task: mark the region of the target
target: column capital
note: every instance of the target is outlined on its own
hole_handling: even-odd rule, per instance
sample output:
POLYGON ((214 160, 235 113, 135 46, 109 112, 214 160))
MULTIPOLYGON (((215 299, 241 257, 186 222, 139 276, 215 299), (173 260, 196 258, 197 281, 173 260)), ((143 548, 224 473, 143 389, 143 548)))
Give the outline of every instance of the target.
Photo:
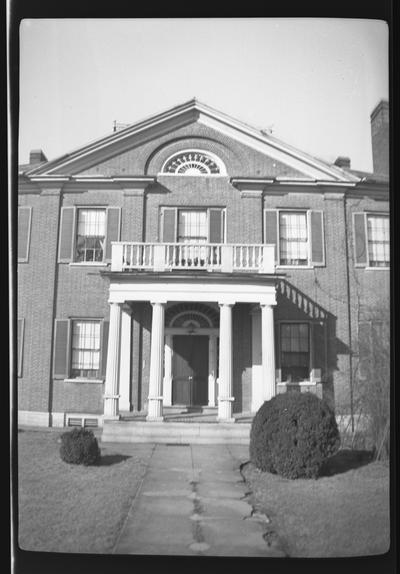
POLYGON ((159 305, 165 306, 167 304, 167 300, 165 299, 161 299, 163 300, 154 301, 150 301, 150 302, 152 306, 159 305))
POLYGON ((235 302, 218 302, 219 307, 233 307, 235 304, 235 302))

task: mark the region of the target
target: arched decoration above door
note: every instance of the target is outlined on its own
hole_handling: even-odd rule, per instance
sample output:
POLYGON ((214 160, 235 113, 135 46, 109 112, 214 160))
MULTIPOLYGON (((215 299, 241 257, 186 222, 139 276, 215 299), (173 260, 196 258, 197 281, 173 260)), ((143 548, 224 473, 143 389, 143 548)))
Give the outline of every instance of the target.
POLYGON ((193 323, 198 328, 218 328, 219 324, 219 313, 215 310, 207 305, 199 303, 180 303, 167 309, 165 317, 165 323, 166 327, 185 327, 193 323))

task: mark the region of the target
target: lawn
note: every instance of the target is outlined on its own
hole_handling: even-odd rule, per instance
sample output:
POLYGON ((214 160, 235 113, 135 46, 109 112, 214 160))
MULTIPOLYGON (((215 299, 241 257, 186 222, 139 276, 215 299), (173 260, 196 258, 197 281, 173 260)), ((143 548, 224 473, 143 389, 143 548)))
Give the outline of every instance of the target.
POLYGON ((18 493, 19 515, 18 524, 19 534, 18 538, 20 547, 26 550, 84 553, 107 553, 111 552, 146 469, 146 463, 151 455, 152 445, 104 445, 100 443, 102 454, 101 464, 97 466, 70 465, 62 461, 59 455, 59 439, 61 432, 55 431, 21 430, 18 434, 18 493))
POLYGON ((242 468, 242 473, 252 493, 251 502, 256 509, 265 513, 271 519, 268 527, 278 535, 287 554, 292 557, 338 557, 361 556, 383 554, 389 550, 390 525, 389 520, 389 465, 382 462, 368 462, 358 454, 347 451, 341 451, 326 466, 324 475, 317 480, 309 479, 288 480, 279 476, 257 470, 250 462, 242 468))

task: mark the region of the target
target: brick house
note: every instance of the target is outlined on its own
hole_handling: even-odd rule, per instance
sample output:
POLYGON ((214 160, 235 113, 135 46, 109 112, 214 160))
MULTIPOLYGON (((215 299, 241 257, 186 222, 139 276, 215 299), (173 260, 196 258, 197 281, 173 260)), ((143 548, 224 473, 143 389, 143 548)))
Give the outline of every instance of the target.
POLYGON ((388 103, 382 100, 371 115, 374 174, 351 170, 349 158, 339 157, 332 166, 195 100, 185 103, 122 129, 49 162, 41 150, 31 152, 29 165, 20 166, 18 205, 18 422, 46 426, 95 424, 138 417, 150 422, 165 420, 169 412, 204 411, 217 422, 230 423, 255 412, 264 401, 281 392, 310 390, 329 400, 339 414, 349 414, 352 364, 362 312, 389 297, 388 103))

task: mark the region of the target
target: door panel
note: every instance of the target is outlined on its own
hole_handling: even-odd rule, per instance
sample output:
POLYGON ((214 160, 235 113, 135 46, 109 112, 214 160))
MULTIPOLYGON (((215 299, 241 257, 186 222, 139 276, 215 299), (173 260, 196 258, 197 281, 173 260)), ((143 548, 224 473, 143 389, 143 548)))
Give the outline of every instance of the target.
POLYGON ((172 404, 195 405, 206 405, 208 401, 208 336, 199 336, 177 335, 173 337, 173 370, 172 393, 172 404))

